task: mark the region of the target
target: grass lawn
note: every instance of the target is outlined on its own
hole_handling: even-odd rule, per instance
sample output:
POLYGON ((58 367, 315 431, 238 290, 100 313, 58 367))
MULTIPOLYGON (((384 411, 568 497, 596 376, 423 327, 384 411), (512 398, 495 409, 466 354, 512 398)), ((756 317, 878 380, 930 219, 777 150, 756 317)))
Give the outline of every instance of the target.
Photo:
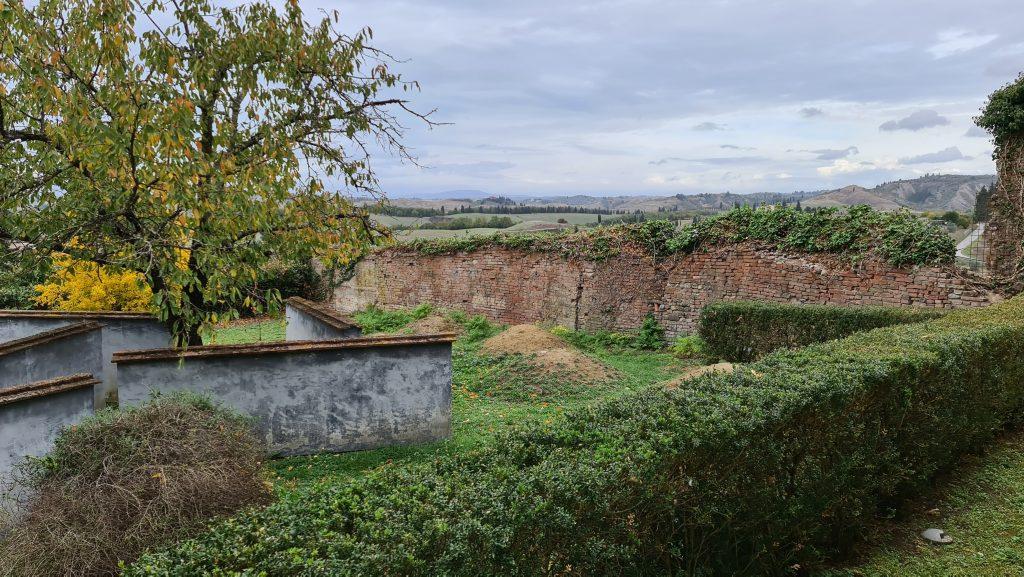
MULTIPOLYGON (((287 491, 312 482, 338 483, 353 478, 372 468, 388 464, 430 460, 437 453, 466 452, 482 446, 497 435, 513 426, 542 427, 563 410, 653 385, 669 379, 697 361, 681 360, 667 353, 598 346, 587 347, 586 353, 619 370, 624 376, 613 383, 596 385, 567 384, 534 372, 524 358, 515 356, 495 358, 480 353, 480 334, 460 338, 453 346, 452 438, 441 442, 421 445, 391 447, 367 451, 288 458, 271 461, 268 466, 278 489, 287 491), (529 392, 544 389, 544 395, 529 392)), ((219 344, 283 339, 284 323, 280 318, 219 329, 213 339, 219 344)), ((391 323, 389 331, 399 330, 398 324, 412 320, 407 313, 398 323, 391 323)))
POLYGON ((218 327, 211 338, 204 342, 204 344, 215 345, 244 344, 248 343, 281 341, 285 339, 285 319, 281 317, 268 319, 266 318, 246 319, 233 323, 229 326, 218 327))
POLYGON ((934 491, 904 508, 896 521, 881 524, 869 535, 857 561, 814 573, 815 577, 983 577, 1024 576, 1024 427, 1004 435, 989 447, 985 454, 966 457, 952 472, 940 479, 934 491), (932 527, 943 529, 955 540, 950 545, 932 545, 919 538, 919 532, 932 527))

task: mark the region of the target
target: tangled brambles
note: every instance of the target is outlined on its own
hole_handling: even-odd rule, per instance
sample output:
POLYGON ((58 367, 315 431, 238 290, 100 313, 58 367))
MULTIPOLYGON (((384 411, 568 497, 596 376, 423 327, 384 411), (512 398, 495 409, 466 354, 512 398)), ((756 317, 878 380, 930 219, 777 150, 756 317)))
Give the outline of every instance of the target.
POLYGON ((108 410, 60 434, 50 455, 24 462, 17 474, 20 490, 17 518, 0 544, 0 576, 54 575, 85 576, 117 574, 119 562, 131 562, 148 548, 173 541, 217 516, 229 514, 247 505, 267 502, 271 497, 261 471, 265 449, 252 432, 249 420, 192 394, 156 398, 144 406, 121 411, 108 410))

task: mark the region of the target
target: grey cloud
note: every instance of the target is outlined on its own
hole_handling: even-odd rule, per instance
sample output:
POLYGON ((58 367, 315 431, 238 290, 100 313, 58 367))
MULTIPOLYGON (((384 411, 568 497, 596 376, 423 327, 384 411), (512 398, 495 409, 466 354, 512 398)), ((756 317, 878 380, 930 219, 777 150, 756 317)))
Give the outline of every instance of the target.
MULTIPOLYGON (((339 8, 346 32, 372 25, 375 45, 402 60, 391 67, 423 86, 411 98, 417 110, 439 109, 436 120, 453 123, 430 131, 412 121, 404 142, 434 163, 466 164, 487 157, 516 164, 516 171, 497 171, 471 185, 511 193, 608 192, 652 192, 643 182, 648 161, 667 151, 693 158, 740 151, 686 140, 717 132, 691 132, 692 126, 714 118, 735 134, 742 114, 744 135, 778 137, 743 141, 799 150, 822 148, 822 130, 869 129, 878 137, 903 133, 910 148, 892 153, 853 132, 832 133, 859 145, 863 155, 907 156, 938 147, 927 142, 928 132, 876 132, 879 125, 898 116, 878 116, 881 110, 917 110, 941 101, 949 116, 974 113, 992 90, 1015 77, 1020 68, 1019 52, 1000 53, 1020 40, 1019 23, 1005 15, 1020 10, 1020 0, 981 0, 974 10, 953 0, 830 3, 827 11, 820 10, 820 0, 689 2, 674 0, 547 1, 383 0, 298 0, 309 19, 316 19, 320 8, 339 8), (938 41, 936 34, 954 25, 973 34, 1000 35, 988 45, 937 61, 927 49, 938 41), (586 160, 566 143, 615 144, 617 133, 630 135, 620 155, 586 160), (487 153, 470 148, 480 142, 500 145, 505 142, 538 150, 487 153), (801 109, 820 107, 825 114, 805 121, 801 109), (567 165, 579 167, 579 178, 561 179, 567 165)), ((411 164, 397 164, 380 175, 383 189, 442 190, 464 186, 462 179, 440 171, 424 171, 411 164)), ((815 189, 826 185, 800 158, 781 158, 771 171, 795 174, 789 186, 815 189)), ((972 172, 992 171, 973 148, 972 172)), ((740 180, 733 191, 760 190, 764 183, 740 180)), ((714 185, 691 178, 693 192, 714 185)), ((870 184, 875 175, 861 172, 857 183, 870 184)), ((913 177, 907 169, 889 176, 913 177)))
POLYGON ((723 131, 727 129, 726 125, 713 122, 703 122, 692 127, 692 130, 699 131, 723 131))
POLYGON ((647 164, 658 166, 662 166, 668 164, 672 162, 682 162, 686 160, 681 158, 675 157, 667 157, 657 160, 651 161, 647 164))
POLYGON ((727 157, 714 157, 692 158, 667 157, 655 161, 651 161, 647 164, 658 166, 662 166, 671 163, 684 163, 725 166, 762 163, 770 161, 770 159, 762 156, 731 156, 727 157))
POLYGON ((820 108, 816 107, 805 107, 801 108, 799 112, 802 117, 807 118, 811 118, 820 116, 824 115, 824 111, 820 108))
POLYGON ((980 138, 987 138, 991 137, 990 133, 984 129, 978 126, 971 126, 964 134, 965 137, 980 138))
POLYGON ((723 144, 718 148, 725 149, 740 150, 749 151, 756 150, 756 147, 741 146, 729 144, 723 144))
POLYGON ((883 123, 879 128, 883 131, 892 131, 901 130, 918 131, 927 128, 946 125, 950 124, 949 119, 939 114, 935 111, 926 109, 917 111, 904 118, 883 123))
POLYGON ((503 161, 477 161, 479 162, 461 163, 449 163, 439 164, 428 167, 428 170, 440 173, 473 176, 489 176, 510 168, 516 165, 512 163, 503 161))
POLYGON ((954 146, 936 152, 923 154, 905 158, 903 158, 899 161, 904 164, 915 164, 938 163, 952 162, 952 161, 968 159, 969 157, 963 155, 959 148, 954 146))
POLYGON ((857 146, 850 146, 844 149, 820 149, 807 151, 815 154, 818 160, 835 160, 852 156, 859 153, 857 146))

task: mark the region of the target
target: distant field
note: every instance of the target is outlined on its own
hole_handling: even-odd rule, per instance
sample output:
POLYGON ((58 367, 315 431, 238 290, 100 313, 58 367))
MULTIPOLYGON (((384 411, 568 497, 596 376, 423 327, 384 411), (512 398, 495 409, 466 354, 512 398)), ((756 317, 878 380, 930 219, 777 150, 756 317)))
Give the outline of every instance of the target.
MULTIPOLYGON (((465 213, 449 214, 439 218, 449 219, 458 217, 483 218, 489 218, 493 216, 507 216, 516 222, 533 221, 538 221, 554 223, 561 219, 575 225, 596 224, 598 215, 594 214, 568 213, 534 213, 505 215, 501 214, 496 215, 487 213, 469 212, 465 213)), ((404 225, 412 226, 429 222, 429 217, 414 217, 379 215, 374 215, 374 220, 386 226, 404 225)), ((608 220, 618 215, 602 215, 602 220, 608 220)))
POLYGON ((474 229, 451 230, 435 230, 431 229, 413 230, 404 230, 394 231, 395 237, 399 239, 422 239, 451 238, 469 236, 484 236, 505 230, 506 229, 486 228, 472 228, 474 229))

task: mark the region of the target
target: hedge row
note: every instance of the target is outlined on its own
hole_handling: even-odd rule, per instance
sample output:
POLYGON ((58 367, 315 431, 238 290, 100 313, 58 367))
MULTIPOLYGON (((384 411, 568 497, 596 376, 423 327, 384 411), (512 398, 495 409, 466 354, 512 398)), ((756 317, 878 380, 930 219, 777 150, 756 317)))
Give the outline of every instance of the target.
POLYGON ((575 233, 497 233, 491 236, 461 237, 441 239, 419 239, 399 244, 397 248, 427 255, 440 255, 497 247, 519 250, 560 253, 564 256, 600 260, 617 255, 629 245, 658 259, 675 253, 687 253, 701 248, 748 242, 780 250, 841 255, 853 261, 875 256, 896 266, 948 264, 954 261, 955 243, 944 231, 906 211, 878 212, 863 204, 843 210, 823 209, 808 211, 779 207, 772 210, 735 209, 678 229, 673 222, 665 220, 600 227, 575 233))
POLYGON ((1024 400, 1024 297, 984 309, 954 312, 939 320, 879 329, 802 349, 778 351, 732 375, 708 375, 674 390, 652 389, 574 412, 551 429, 514 432, 481 452, 440 458, 429 466, 388 468, 357 482, 295 494, 276 504, 214 525, 207 533, 169 550, 150 554, 128 570, 126 575, 667 575, 779 575, 832 554, 857 535, 878 510, 915 491, 966 450, 987 439, 1016 413, 1024 400))
POLYGON ((780 348, 796 348, 844 337, 859 332, 892 325, 921 322, 943 316, 946 312, 939 309, 786 304, 781 304, 757 301, 733 301, 713 303, 702 308, 699 320, 699 332, 709 355, 733 362, 748 362, 780 348))

